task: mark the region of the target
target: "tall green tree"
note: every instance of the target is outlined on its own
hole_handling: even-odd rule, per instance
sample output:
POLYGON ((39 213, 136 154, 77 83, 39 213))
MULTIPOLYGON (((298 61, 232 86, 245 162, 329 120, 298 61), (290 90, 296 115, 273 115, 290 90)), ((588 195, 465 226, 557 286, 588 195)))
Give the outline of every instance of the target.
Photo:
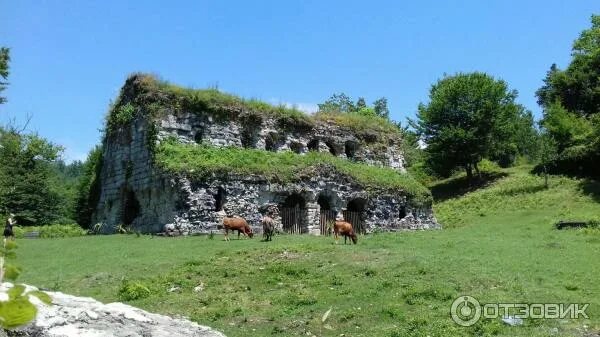
POLYGON ((591 20, 592 26, 588 29, 584 30, 574 42, 572 49, 572 59, 566 70, 561 70, 553 63, 544 80, 544 84, 537 92, 538 102, 542 107, 547 108, 558 102, 566 109, 581 116, 588 116, 600 112, 600 15, 592 15, 591 20))
POLYGON ((0 210, 4 213, 10 212, 15 214, 17 222, 22 225, 43 225, 52 223, 61 218, 61 204, 63 200, 60 194, 53 187, 52 180, 55 176, 52 165, 62 152, 62 148, 34 134, 25 134, 13 127, 0 128, 0 174, 0 210))
MULTIPOLYGON (((9 70, 10 52, 9 48, 1 47, 0 50, 0 76, 3 80, 0 80, 0 94, 5 90, 8 83, 6 81, 9 75, 9 70)), ((6 102, 6 98, 0 95, 0 104, 4 103, 6 102)))
POLYGON ((343 93, 334 94, 327 100, 324 103, 318 104, 319 110, 320 112, 331 113, 350 113, 356 111, 356 106, 352 101, 350 97, 343 93))
POLYGON ((470 180, 473 176, 473 171, 479 172, 477 164, 484 158, 496 157, 516 146, 513 135, 515 122, 521 118, 525 110, 515 102, 518 93, 509 89, 506 83, 482 72, 462 73, 442 78, 431 87, 429 96, 430 100, 428 104, 420 104, 418 108, 417 121, 412 123, 426 144, 425 152, 427 164, 433 171, 442 176, 447 176, 455 169, 460 168, 465 170, 470 180))
POLYGON ((386 97, 382 97, 373 102, 373 108, 376 114, 381 117, 387 119, 389 119, 389 109, 387 105, 388 102, 386 97))
POLYGON ((76 213, 77 221, 80 226, 84 228, 91 228, 91 222, 93 213, 95 210, 99 200, 100 194, 100 172, 102 168, 102 146, 97 146, 90 151, 86 160, 83 165, 83 172, 77 188, 76 213))

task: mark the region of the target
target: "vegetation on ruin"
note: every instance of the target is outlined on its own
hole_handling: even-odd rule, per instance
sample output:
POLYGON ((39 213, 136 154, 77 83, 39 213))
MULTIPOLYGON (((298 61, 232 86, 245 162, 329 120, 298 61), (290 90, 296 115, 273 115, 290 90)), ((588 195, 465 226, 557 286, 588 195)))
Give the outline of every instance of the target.
POLYGON ((214 175, 227 175, 231 174, 246 175, 256 175, 271 180, 285 182, 297 180, 304 176, 310 176, 313 169, 321 165, 331 166, 341 173, 351 177, 358 183, 368 188, 394 190, 402 190, 408 194, 414 202, 430 202, 431 196, 428 190, 408 174, 402 174, 395 170, 390 168, 372 166, 339 158, 327 153, 322 153, 310 151, 303 155, 294 153, 290 151, 282 152, 271 152, 263 150, 232 147, 214 147, 207 145, 187 145, 178 143, 174 141, 165 141, 158 147, 155 158, 156 163, 166 171, 183 174, 187 176, 205 178, 214 175))
POLYGON ((155 312, 172 315, 182 315, 222 331, 228 336, 289 336, 306 335, 329 336, 523 336, 580 336, 584 325, 592 332, 600 329, 600 286, 597 281, 600 277, 597 255, 600 248, 600 233, 597 229, 557 230, 552 226, 558 219, 586 219, 600 214, 600 185, 590 181, 551 176, 548 191, 542 187, 543 179, 529 174, 530 167, 526 166, 489 172, 491 180, 477 191, 465 191, 465 174, 458 175, 432 188, 439 201, 435 206, 436 215, 445 226, 444 230, 361 235, 357 245, 334 245, 331 237, 278 235, 268 244, 257 239, 224 242, 221 235, 172 239, 118 235, 46 240, 21 240, 20 257, 25 268, 22 278, 24 282, 110 302, 120 300, 125 292, 135 294, 127 303, 155 312), (463 294, 472 295, 483 303, 501 302, 534 303, 590 303, 587 313, 591 319, 567 320, 528 319, 522 326, 509 327, 498 319, 484 320, 467 329, 452 323, 449 312, 452 301, 463 294), (331 308, 329 318, 322 323, 322 316, 331 308), (40 255, 54 257, 40 260, 40 255))
POLYGON ((314 115, 309 115, 292 106, 282 105, 273 105, 254 98, 248 99, 222 92, 215 88, 205 89, 198 89, 182 87, 157 78, 153 75, 137 73, 130 76, 122 90, 120 96, 110 110, 107 117, 107 129, 109 133, 113 130, 132 121, 138 113, 147 113, 154 117, 159 117, 169 113, 176 115, 185 112, 194 113, 211 116, 218 121, 240 120, 244 123, 255 123, 267 118, 274 118, 280 127, 290 130, 307 129, 314 127, 316 122, 331 121, 352 130, 360 136, 379 138, 383 139, 390 135, 398 136, 399 130, 386 116, 375 114, 365 114, 364 111, 372 111, 367 108, 362 110, 342 111, 334 109, 323 110, 314 115))

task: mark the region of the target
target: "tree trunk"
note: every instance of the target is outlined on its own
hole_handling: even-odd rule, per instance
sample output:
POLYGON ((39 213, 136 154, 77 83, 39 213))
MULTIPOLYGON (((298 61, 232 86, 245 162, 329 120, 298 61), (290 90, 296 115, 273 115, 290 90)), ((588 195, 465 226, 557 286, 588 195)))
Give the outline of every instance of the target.
POLYGON ((473 176, 472 168, 470 164, 467 164, 465 168, 466 169, 467 179, 471 184, 473 176))

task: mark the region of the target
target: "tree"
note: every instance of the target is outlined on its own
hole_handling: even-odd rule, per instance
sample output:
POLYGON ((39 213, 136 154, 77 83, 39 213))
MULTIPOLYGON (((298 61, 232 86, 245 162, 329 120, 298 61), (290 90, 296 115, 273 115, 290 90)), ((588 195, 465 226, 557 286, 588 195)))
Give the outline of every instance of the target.
POLYGON ((77 221, 80 226, 84 228, 90 228, 91 226, 92 216, 98 203, 100 195, 100 173, 102 166, 102 146, 97 146, 90 151, 86 160, 83 165, 83 174, 80 180, 77 188, 76 213, 77 221))
POLYGON ((420 104, 418 108, 417 122, 411 122, 427 145, 425 150, 428 166, 435 172, 442 176, 447 176, 457 167, 465 170, 469 179, 473 178, 473 171, 480 173, 477 164, 484 158, 489 158, 506 150, 515 139, 510 136, 513 131, 513 124, 523 110, 515 101, 517 93, 508 89, 507 84, 484 73, 476 72, 466 74, 462 73, 445 77, 432 86, 429 96, 430 100, 428 104, 420 104))
POLYGON ((583 31, 573 44, 571 62, 565 70, 561 70, 553 63, 544 80, 544 85, 535 93, 538 97, 538 102, 542 107, 547 108, 559 101, 566 110, 582 116, 588 116, 600 112, 600 15, 591 15, 592 27, 583 31))
POLYGON ((546 190, 548 187, 548 164, 556 158, 557 154, 557 146, 556 142, 552 136, 548 132, 548 131, 542 128, 540 133, 539 142, 539 152, 540 160, 542 167, 542 171, 544 176, 545 186, 546 190))
POLYGON ((382 97, 373 102, 373 107, 376 114, 381 117, 387 119, 389 119, 389 110, 387 104, 387 98, 383 97, 382 97))
POLYGON ((367 105, 365 99, 363 97, 359 97, 357 100, 356 105, 356 109, 359 110, 365 108, 367 108, 367 105))
POLYGON ((327 100, 323 103, 318 105, 320 112, 331 113, 350 113, 356 111, 356 107, 350 98, 350 97, 343 93, 334 94, 327 100))
MULTIPOLYGON (((10 49, 5 47, 0 47, 0 76, 3 80, 0 80, 0 93, 5 90, 8 83, 6 81, 8 77, 9 73, 10 49)), ((0 96, 0 104, 5 103, 7 98, 0 96)))
POLYGON ((51 165, 59 156, 63 149, 34 134, 25 134, 13 127, 0 128, 0 174, 0 211, 15 213, 17 222, 22 225, 43 225, 52 223, 61 217, 60 210, 62 200, 61 196, 53 187, 52 180, 55 176, 51 165))

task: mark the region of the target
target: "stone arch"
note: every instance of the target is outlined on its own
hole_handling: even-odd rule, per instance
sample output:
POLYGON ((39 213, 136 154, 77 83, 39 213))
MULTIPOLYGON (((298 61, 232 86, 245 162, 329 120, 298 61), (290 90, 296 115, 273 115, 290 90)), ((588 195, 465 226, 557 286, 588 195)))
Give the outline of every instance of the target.
POLYGON ((265 150, 275 152, 277 151, 279 142, 279 135, 275 132, 270 132, 266 135, 265 140, 265 150))
POLYGON ((298 154, 302 153, 303 147, 303 146, 301 143, 297 142, 291 142, 289 146, 291 151, 298 154))
POLYGON ((217 191, 217 193, 213 195, 213 196, 215 200, 215 208, 214 210, 218 212, 223 210, 223 208, 227 200, 226 195, 226 190, 222 186, 218 186, 217 191))
POLYGON ((140 213, 140 204, 138 200, 134 191, 128 189, 124 194, 123 208, 122 213, 121 220, 123 225, 130 226, 139 215, 140 213))
POLYGON ((347 140, 344 145, 345 154, 348 159, 354 159, 358 150, 359 146, 359 143, 355 141, 351 140, 347 140))
POLYGON ((308 232, 308 214, 306 206, 306 199, 299 193, 290 193, 280 205, 279 209, 282 222, 283 230, 288 233, 299 234, 308 232))
POLYGON ((308 151, 319 151, 320 141, 317 139, 311 139, 307 144, 308 151))
POLYGON ((331 155, 336 156, 338 155, 338 150, 335 143, 331 140, 329 140, 325 142, 325 143, 331 155))
POLYGON ((343 212, 344 220, 351 223, 356 233, 365 234, 365 225, 364 221, 366 217, 366 211, 367 199, 358 197, 350 200, 347 204, 346 210, 343 212))
POLYGON ((197 128, 194 135, 194 139, 195 143, 200 144, 201 144, 204 138, 204 132, 202 128, 197 128))
POLYGON ((337 195, 330 191, 323 191, 317 195, 317 204, 319 205, 319 209, 320 213, 319 215, 320 235, 331 235, 331 222, 335 221, 337 213, 336 201, 337 195))
POLYGON ((244 148, 256 148, 257 142, 258 144, 259 136, 258 129, 254 128, 247 127, 242 130, 240 139, 241 143, 244 148))
POLYGON ((402 219, 406 217, 407 215, 406 205, 401 205, 399 209, 399 219, 402 219))

